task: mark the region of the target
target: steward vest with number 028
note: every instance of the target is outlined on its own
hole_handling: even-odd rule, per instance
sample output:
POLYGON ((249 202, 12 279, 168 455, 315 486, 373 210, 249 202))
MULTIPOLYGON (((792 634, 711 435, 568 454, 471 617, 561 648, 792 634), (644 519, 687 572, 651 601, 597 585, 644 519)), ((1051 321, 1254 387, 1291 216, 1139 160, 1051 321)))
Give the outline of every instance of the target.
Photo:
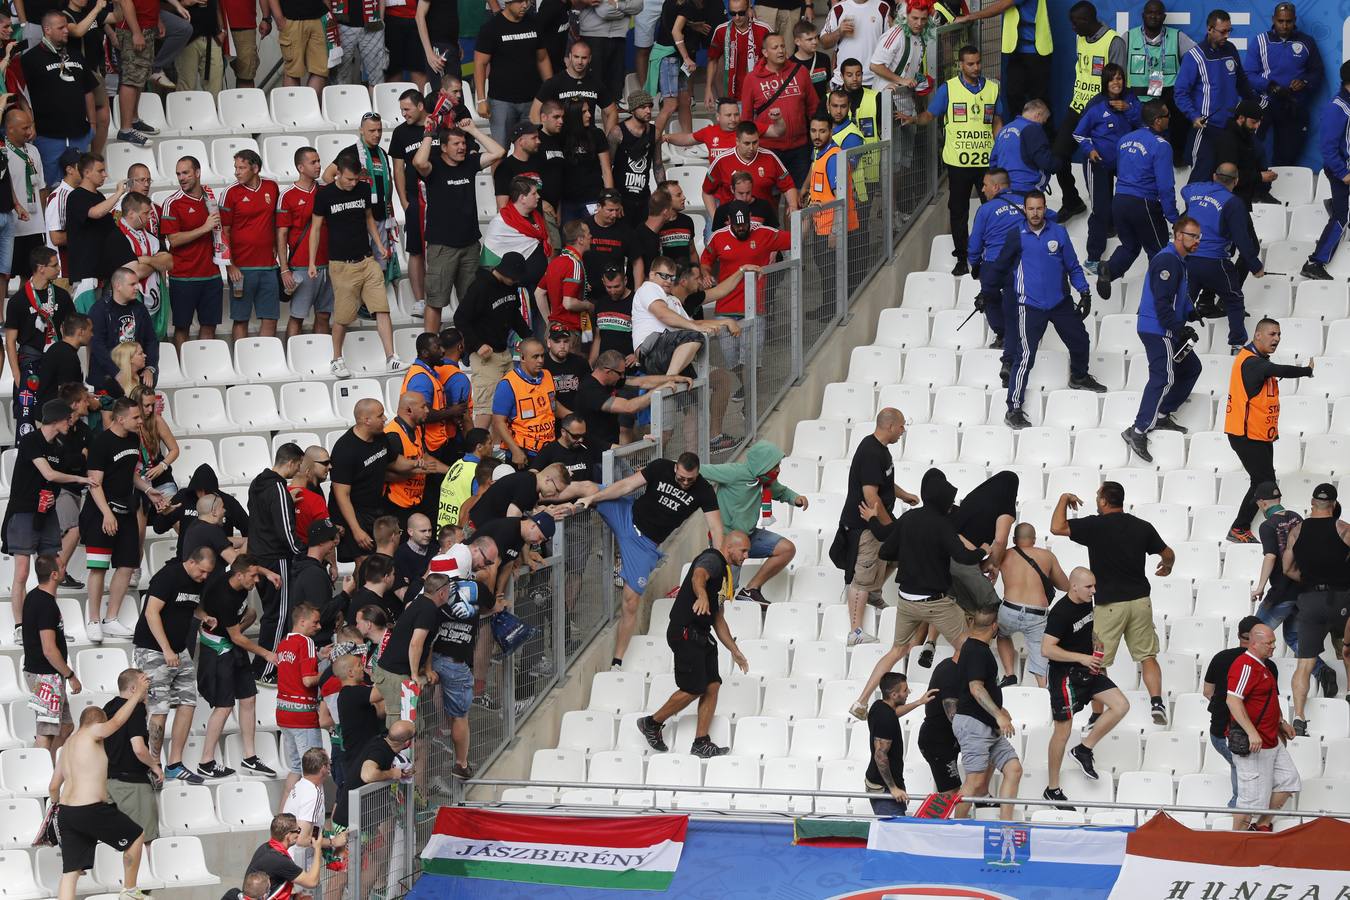
MULTIPOLYGON (((829 177, 828 163, 831 158, 836 160, 835 166, 847 166, 846 155, 839 146, 832 144, 810 166, 807 182, 808 198, 812 207, 828 203, 836 199, 837 195, 829 177)), ((816 213, 810 217, 815 221, 816 233, 821 236, 831 236, 834 219, 834 210, 816 213)), ((850 232, 856 230, 859 224, 852 190, 847 198, 847 227, 850 232)), ((846 184, 852 184, 853 179, 845 179, 846 184)))
POLYGON ((993 124, 999 93, 999 83, 992 79, 986 79, 978 92, 972 92, 958 76, 947 81, 948 99, 942 158, 947 165, 963 167, 988 167, 994 140, 993 124))
POLYGON ((516 443, 527 453, 536 453, 555 438, 555 417, 552 404, 556 393, 555 383, 552 374, 547 369, 541 370, 541 381, 534 385, 522 377, 516 368, 512 368, 504 377, 514 395, 514 416, 510 422, 511 434, 516 443))
MULTIPOLYGON (((403 481, 387 482, 384 487, 385 496, 391 503, 404 509, 408 509, 421 503, 425 485, 425 475, 419 470, 403 481)), ((385 424, 384 433, 397 435, 401 441, 400 451, 403 456, 415 462, 421 458, 425 449, 425 436, 422 426, 411 426, 411 435, 400 419, 396 418, 385 424)))
POLYGON ((1255 396, 1247 395, 1241 372, 1244 361, 1257 356, 1250 345, 1243 347, 1234 358, 1230 379, 1230 385, 1225 416, 1225 434, 1244 437, 1254 441, 1273 442, 1278 438, 1278 420, 1280 407, 1278 379, 1274 377, 1266 378, 1255 396))
MULTIPOLYGON (((1052 53, 1053 45, 1046 0, 1037 0, 1036 16, 1034 24, 1034 42, 1036 54, 1040 56, 1048 56, 1052 53)), ((1004 11, 1002 25, 1002 54, 1012 54, 1017 52, 1019 41, 1019 28, 1021 17, 1018 5, 1015 1, 1009 8, 1004 11)))
POLYGON ((1129 30, 1127 37, 1127 87, 1133 90, 1146 89, 1149 96, 1160 96, 1162 88, 1174 86, 1179 67, 1178 31, 1174 28, 1163 27, 1163 40, 1158 45, 1150 44, 1146 39, 1141 25, 1129 30))
POLYGON ((1102 69, 1109 62, 1108 53, 1112 41, 1119 37, 1113 29, 1106 29, 1100 38, 1094 41, 1078 36, 1076 46, 1077 54, 1074 85, 1070 108, 1073 112, 1081 113, 1088 103, 1102 91, 1101 78, 1102 69))

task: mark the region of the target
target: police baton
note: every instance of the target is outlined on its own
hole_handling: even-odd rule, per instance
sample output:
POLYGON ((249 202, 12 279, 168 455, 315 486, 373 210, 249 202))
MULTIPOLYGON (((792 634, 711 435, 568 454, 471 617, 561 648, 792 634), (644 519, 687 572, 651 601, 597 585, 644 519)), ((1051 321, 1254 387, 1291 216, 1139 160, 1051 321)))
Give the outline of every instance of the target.
POLYGON ((980 310, 976 309, 972 309, 971 313, 958 325, 956 331, 960 331, 964 327, 980 310))

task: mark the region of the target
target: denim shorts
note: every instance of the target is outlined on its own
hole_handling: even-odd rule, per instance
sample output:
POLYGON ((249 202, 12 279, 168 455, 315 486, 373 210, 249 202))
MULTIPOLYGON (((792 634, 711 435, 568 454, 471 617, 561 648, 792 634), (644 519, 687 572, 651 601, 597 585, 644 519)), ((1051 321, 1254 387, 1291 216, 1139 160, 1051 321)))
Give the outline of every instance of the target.
POLYGON ((243 269, 243 297, 235 297, 231 293, 230 306, 230 316, 233 321, 247 322, 255 312, 258 319, 278 320, 280 312, 280 290, 278 270, 276 267, 243 269))
POLYGON ((639 596, 645 591, 650 575, 663 559, 663 554, 654 542, 637 531, 633 523, 632 514, 635 498, 629 496, 599 503, 596 508, 614 535, 618 546, 621 562, 620 575, 625 585, 639 596))
POLYGON ((750 544, 748 558, 757 559, 762 559, 770 557, 777 545, 785 539, 780 535, 767 529, 756 528, 749 532, 750 544))
POLYGON ((316 728, 281 728, 281 745, 282 761, 290 772, 297 775, 302 774, 302 758, 306 751, 323 746, 320 729, 316 728))
POLYGON ((222 322, 223 306, 223 280, 218 276, 213 278, 193 279, 169 278, 169 297, 174 327, 178 329, 190 329, 194 319, 201 325, 218 325, 222 322))
POLYGON ((446 715, 451 718, 467 718, 473 695, 473 675, 471 667, 442 655, 433 655, 432 666, 438 677, 441 688, 442 703, 446 715))
POLYGON ((674 99, 680 92, 689 92, 689 79, 682 67, 683 59, 677 54, 673 54, 662 59, 659 64, 657 92, 662 99, 674 99))
POLYGON ((1022 610, 1016 610, 1005 604, 998 609, 998 636, 1004 638, 1011 637, 1014 632, 1021 632, 1024 636, 1027 654, 1027 672, 1044 677, 1048 674, 1048 664, 1042 653, 1042 639, 1045 629, 1046 615, 1038 615, 1022 610))

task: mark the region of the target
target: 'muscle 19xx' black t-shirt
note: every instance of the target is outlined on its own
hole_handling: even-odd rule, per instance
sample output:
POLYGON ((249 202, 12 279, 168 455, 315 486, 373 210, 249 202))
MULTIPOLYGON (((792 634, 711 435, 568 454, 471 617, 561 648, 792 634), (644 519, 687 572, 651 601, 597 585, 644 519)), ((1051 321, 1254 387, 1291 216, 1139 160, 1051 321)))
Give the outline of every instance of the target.
POLYGON ((645 491, 633 506, 633 523, 642 534, 654 543, 661 544, 697 509, 706 513, 718 510, 716 494, 711 484, 699 475, 689 489, 681 487, 675 477, 675 462, 662 458, 649 463, 642 471, 647 484, 645 491))

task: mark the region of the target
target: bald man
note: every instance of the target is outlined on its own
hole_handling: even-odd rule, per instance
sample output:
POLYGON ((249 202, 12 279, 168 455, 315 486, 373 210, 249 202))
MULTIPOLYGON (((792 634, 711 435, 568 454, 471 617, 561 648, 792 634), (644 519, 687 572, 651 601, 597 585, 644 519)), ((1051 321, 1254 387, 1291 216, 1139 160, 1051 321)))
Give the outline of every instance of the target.
POLYGON ((425 424, 430 407, 423 394, 415 391, 407 391, 400 396, 397 415, 383 429, 386 434, 395 435, 402 461, 411 463, 412 468, 401 475, 390 474, 384 483, 385 511, 397 519, 401 528, 406 528, 409 517, 422 503, 428 474, 444 474, 448 467, 426 450, 425 424))
POLYGON ((348 800, 350 792, 370 784, 396 781, 413 774, 413 766, 407 753, 415 736, 415 726, 411 721, 400 720, 393 723, 385 734, 372 737, 364 747, 347 749, 346 790, 340 791, 332 819, 334 825, 348 826, 348 800))
POLYGON ((524 468, 546 444, 552 442, 556 435, 556 418, 554 406, 557 391, 553 375, 545 366, 546 353, 543 343, 533 337, 519 343, 519 360, 503 377, 494 391, 491 407, 492 434, 509 451, 511 462, 518 468, 524 468))
POLYGON ((387 474, 404 478, 424 471, 418 462, 392 449, 384 433, 386 419, 383 405, 377 400, 366 398, 357 402, 353 409, 354 424, 332 446, 330 476, 332 486, 329 502, 330 519, 346 529, 337 549, 339 561, 359 563, 374 550, 373 525, 375 519, 385 513, 384 490, 387 474))
MULTIPOLYGON (((1041 646, 1041 654, 1050 661, 1048 678, 1053 729, 1048 747, 1048 785, 1043 794, 1044 799, 1063 801, 1067 799, 1060 786, 1060 769, 1072 727, 1072 717, 1090 701, 1099 702, 1104 708, 1086 736, 1069 752, 1088 778, 1096 781, 1099 777, 1094 765, 1093 750, 1097 743, 1121 721, 1129 710, 1129 701, 1105 674, 1101 646, 1093 637, 1093 601, 1096 590, 1096 578, 1088 568, 1075 567, 1070 574, 1067 594, 1054 604, 1047 615, 1041 646)), ((1073 809, 1065 803, 1060 809, 1073 809)))
POLYGON ((850 465, 846 497, 840 515, 839 527, 831 553, 831 559, 843 569, 845 582, 848 586, 849 623, 848 646, 876 642, 877 638, 862 629, 864 612, 869 602, 880 607, 882 587, 895 566, 879 558, 881 542, 868 528, 862 509, 875 507, 875 516, 885 525, 889 525, 893 518, 895 500, 898 496, 910 505, 917 504, 918 498, 904 490, 894 482, 894 461, 890 449, 905 433, 906 419, 898 409, 888 407, 878 411, 875 432, 863 438, 855 452, 850 465))
POLYGON ((1252 627, 1246 651, 1232 663, 1227 676, 1227 704, 1231 719, 1228 730, 1228 746, 1237 778, 1238 788, 1233 827, 1233 831, 1271 831, 1273 816, 1261 815, 1253 822, 1250 814, 1240 810, 1280 809, 1301 786, 1300 777, 1285 744, 1296 737, 1294 728, 1281 714, 1278 678, 1273 666, 1268 663, 1275 650, 1274 631, 1264 623, 1252 627), (1245 732, 1247 752, 1242 754, 1234 741, 1237 731, 1245 732))
MULTIPOLYGON (((31 258, 32 250, 44 246, 46 235, 43 202, 45 184, 40 153, 33 141, 35 133, 31 112, 18 107, 11 107, 4 115, 6 139, 12 148, 8 154, 9 171, 15 199, 13 234, 12 273, 22 279, 31 277, 34 273, 31 258)), ((9 281, 5 277, 6 295, 9 281)))
POLYGON ((1046 687, 1047 662, 1041 650, 1049 604, 1054 600, 1055 590, 1067 591, 1071 584, 1052 551, 1035 546, 1036 532, 1030 523, 1023 522, 1014 527, 1012 552, 1006 554, 1000 567, 1004 596, 999 612, 998 653, 1005 674, 1000 687, 1016 684, 1016 652, 1011 638, 1014 633, 1023 633, 1027 654, 1026 669, 1035 679, 1038 686, 1046 687))

